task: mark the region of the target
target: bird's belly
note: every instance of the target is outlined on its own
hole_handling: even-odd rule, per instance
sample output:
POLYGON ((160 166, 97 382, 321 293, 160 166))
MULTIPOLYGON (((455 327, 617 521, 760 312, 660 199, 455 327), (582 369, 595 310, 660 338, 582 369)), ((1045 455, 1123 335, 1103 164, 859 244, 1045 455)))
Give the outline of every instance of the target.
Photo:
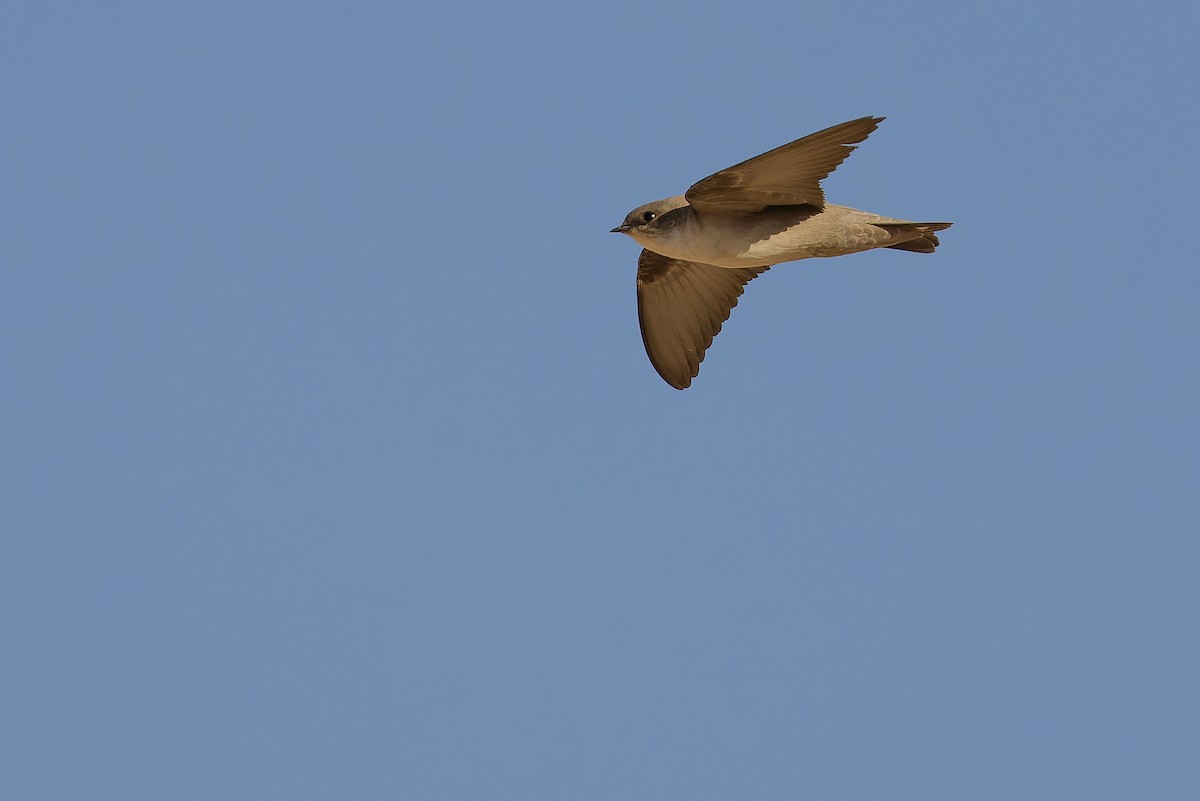
POLYGON ((759 230, 749 226, 744 230, 722 230, 719 226, 710 231, 701 230, 680 245, 689 252, 691 259, 729 268, 760 267, 822 255, 822 251, 828 246, 820 226, 814 226, 809 219, 781 229, 777 226, 763 226, 759 230))
POLYGON ((821 211, 782 228, 766 220, 761 228, 747 230, 744 236, 725 236, 719 246, 709 243, 722 260, 716 264, 730 267, 763 266, 809 258, 831 257, 863 251, 877 247, 890 238, 889 233, 871 223, 890 219, 873 214, 831 204, 821 211))
POLYGON ((743 246, 720 241, 713 242, 697 239, 690 239, 671 242, 657 242, 647 245, 651 250, 672 258, 730 268, 768 266, 780 261, 769 253, 749 253, 743 246))
POLYGON ((819 237, 815 236, 816 232, 807 229, 801 225, 748 244, 736 258, 749 262, 765 265, 820 256, 826 245, 819 237))
POLYGON ((803 236, 799 236, 791 229, 777 225, 766 225, 744 218, 736 218, 736 225, 723 220, 707 221, 676 231, 673 236, 646 242, 646 247, 668 257, 731 268, 760 267, 809 256, 804 247, 803 236))

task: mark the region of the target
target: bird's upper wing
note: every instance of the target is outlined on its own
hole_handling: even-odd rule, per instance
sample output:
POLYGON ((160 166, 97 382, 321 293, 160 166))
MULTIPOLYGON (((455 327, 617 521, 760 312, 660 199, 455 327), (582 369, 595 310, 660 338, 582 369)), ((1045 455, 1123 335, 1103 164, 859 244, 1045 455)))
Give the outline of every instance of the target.
POLYGON ((639 258, 637 276, 638 313, 642 336, 647 353, 655 369, 666 382, 677 389, 686 389, 698 373, 707 349, 734 307, 746 284, 770 267, 724 268, 702 263, 672 259, 644 249, 639 258))
POLYGON ((749 213, 778 205, 824 205, 824 195, 819 183, 838 166, 877 126, 883 117, 865 117, 825 129, 713 174, 692 185, 684 197, 698 211, 732 214, 749 213))

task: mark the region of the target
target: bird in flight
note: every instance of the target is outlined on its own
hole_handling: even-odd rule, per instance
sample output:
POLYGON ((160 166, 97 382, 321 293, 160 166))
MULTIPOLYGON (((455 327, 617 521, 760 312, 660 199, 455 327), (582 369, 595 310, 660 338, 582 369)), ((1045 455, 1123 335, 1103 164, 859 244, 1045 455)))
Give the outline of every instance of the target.
POLYGON ((807 258, 840 256, 878 247, 932 254, 940 243, 934 232, 951 227, 950 222, 915 222, 892 218, 826 202, 820 184, 885 118, 866 117, 827 128, 715 173, 692 185, 685 194, 655 201, 635 208, 613 232, 626 234, 643 246, 637 269, 638 314, 643 341, 653 367, 670 386, 682 390, 691 385, 708 348, 748 283, 775 264, 807 258))

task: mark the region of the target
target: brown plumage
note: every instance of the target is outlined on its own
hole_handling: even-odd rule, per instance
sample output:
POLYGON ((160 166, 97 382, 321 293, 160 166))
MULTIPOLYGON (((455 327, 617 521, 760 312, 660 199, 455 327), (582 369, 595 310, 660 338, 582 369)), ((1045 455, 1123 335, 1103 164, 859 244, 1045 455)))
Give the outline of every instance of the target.
POLYGON ((934 232, 951 227, 949 222, 912 222, 827 203, 820 184, 878 125, 882 117, 866 117, 828 128, 718 172, 693 184, 684 195, 662 199, 633 209, 613 232, 625 233, 644 246, 638 268, 638 309, 643 340, 651 363, 668 384, 680 390, 690 386, 709 347, 748 282, 775 264, 807 258, 838 256, 879 247, 919 253, 933 253, 940 243, 934 232))

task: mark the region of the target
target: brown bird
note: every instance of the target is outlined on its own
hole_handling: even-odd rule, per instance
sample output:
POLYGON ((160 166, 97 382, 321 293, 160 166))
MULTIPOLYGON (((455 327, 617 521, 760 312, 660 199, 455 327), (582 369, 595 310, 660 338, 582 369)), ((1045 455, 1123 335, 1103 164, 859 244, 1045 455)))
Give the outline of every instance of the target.
POLYGON ((822 130, 718 172, 692 185, 684 195, 662 199, 633 209, 613 232, 627 234, 645 248, 639 257, 637 279, 639 321, 647 353, 658 374, 673 387, 685 390, 697 374, 706 352, 748 282, 778 263, 808 258, 837 256, 877 248, 888 248, 932 254, 940 242, 934 232, 951 227, 949 222, 912 222, 827 203, 820 184, 881 122, 883 117, 865 117, 822 130))

